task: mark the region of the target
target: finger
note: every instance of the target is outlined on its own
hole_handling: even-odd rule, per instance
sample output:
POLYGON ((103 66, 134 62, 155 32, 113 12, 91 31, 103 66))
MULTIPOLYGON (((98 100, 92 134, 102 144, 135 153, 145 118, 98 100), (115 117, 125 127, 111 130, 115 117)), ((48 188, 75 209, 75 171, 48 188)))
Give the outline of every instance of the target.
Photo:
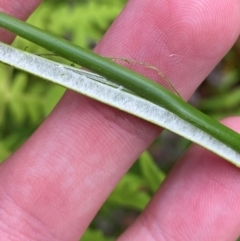
MULTIPOLYGON (((230 240, 234 241, 239 237, 240 233, 240 170, 219 157, 198 146, 193 146, 187 153, 170 174, 144 212, 127 232, 119 238, 119 241, 130 240, 193 240, 230 240)), ((240 116, 233 118, 229 118, 223 122, 240 133, 240 116)))
MULTIPOLYGON (((41 2, 43 0, 10 0, 6 1, 4 0, 0 0, 0 11, 11 15, 23 20, 26 20, 41 2)), ((0 41, 7 43, 9 43, 14 40, 15 35, 5 30, 0 28, 0 41)))
MULTIPOLYGON (((4 183, 4 189, 10 200, 15 200, 8 210, 22 214, 18 218, 31 219, 32 230, 38 230, 39 234, 59 237, 63 240, 75 239, 82 233, 106 198, 119 180, 137 157, 152 141, 157 135, 159 129, 136 118, 81 96, 68 92, 56 109, 24 146, 9 159, 1 168, 0 183, 4 183), (17 207, 14 203, 18 203, 17 207)), ((239 30, 238 20, 239 14, 236 9, 240 4, 236 1, 204 1, 198 2, 201 7, 196 9, 195 1, 172 1, 172 11, 178 11, 178 15, 169 15, 169 11, 160 12, 167 7, 166 2, 152 1, 133 1, 129 3, 96 49, 99 53, 109 56, 114 56, 121 52, 121 55, 147 62, 169 71, 169 76, 176 77, 180 67, 184 69, 187 78, 182 79, 188 84, 187 92, 180 91, 186 98, 194 88, 189 88, 188 80, 193 79, 191 86, 196 86, 202 81, 202 77, 216 64, 219 59, 229 48, 237 37, 239 30), (200 37, 200 29, 204 29, 204 33, 194 48, 189 47, 191 51, 187 53, 185 58, 179 56, 186 65, 194 60, 197 66, 186 66, 178 61, 179 65, 175 70, 176 62, 170 60, 169 56, 159 56, 162 52, 162 48, 167 49, 166 45, 171 38, 166 36, 178 35, 173 26, 180 21, 180 9, 184 14, 186 20, 196 17, 196 10, 199 15, 199 21, 195 28, 191 27, 185 27, 185 36, 193 36, 200 37), (205 33, 210 31, 214 31, 214 38, 218 39, 219 47, 210 62, 208 54, 209 46, 215 47, 216 43, 209 42, 209 36, 205 33), (228 16, 229 21, 220 21, 218 28, 205 20, 211 12, 213 19, 221 19, 228 16), (164 34, 160 29, 166 26, 162 24, 163 18, 171 31, 164 34), (196 47, 199 52, 201 48, 205 54, 198 58, 199 66, 196 60, 196 47), (212 10, 205 15, 203 6, 212 10), (143 25, 138 23, 144 17, 147 24, 143 25), (133 45, 141 45, 141 53, 133 45), (186 6, 190 8, 189 13, 185 11, 186 6), (202 68, 205 59, 206 67, 202 68), (154 40, 155 48, 151 47, 154 40)), ((14 226, 11 220, 2 220, 10 226, 14 226)), ((147 70, 141 70, 146 75, 153 75, 147 70)), ((23 225, 22 229, 31 230, 29 226, 23 225)), ((190 46, 194 38, 187 38, 190 46)), ((18 226, 13 228, 14 232, 19 232, 18 226)), ((182 47, 186 46, 186 42, 177 41, 182 43, 182 47)), ((179 33, 183 31, 179 25, 179 33)), ((154 75, 155 80, 160 78, 154 75)), ((178 83, 176 78, 174 84, 178 83)), ((183 82, 178 86, 183 86, 183 82)))
MULTIPOLYGON (((157 67, 171 82, 180 93, 184 99, 188 99, 199 85, 230 48, 240 34, 239 13, 239 1, 209 1, 205 0, 197 1, 164 1, 160 2, 150 0, 140 3, 137 0, 129 1, 128 7, 129 11, 124 11, 121 18, 117 19, 99 44, 96 49, 98 53, 115 57, 120 57, 132 59, 145 62, 157 67), (122 23, 122 18, 127 19, 122 23), (128 27, 128 31, 124 30, 128 27)), ((171 89, 168 84, 157 75, 156 71, 138 66, 133 66, 138 70, 152 79, 171 89)), ((129 68, 132 65, 126 64, 129 68)))

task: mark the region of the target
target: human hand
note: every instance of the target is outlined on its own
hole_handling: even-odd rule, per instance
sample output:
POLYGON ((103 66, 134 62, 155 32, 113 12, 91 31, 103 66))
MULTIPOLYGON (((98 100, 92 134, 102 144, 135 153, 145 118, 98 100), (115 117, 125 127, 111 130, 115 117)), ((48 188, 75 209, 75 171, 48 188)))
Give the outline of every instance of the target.
MULTIPOLYGON (((142 120, 69 91, 65 95, 53 112, 26 143, 0 167, 0 234, 1 240, 78 240, 116 184, 137 158, 159 134, 159 128, 142 120)), ((188 99, 197 87, 229 49, 240 34, 240 4, 238 0, 201 0, 197 1, 183 0, 172 1, 130 0, 124 10, 95 49, 101 55, 128 58, 150 63, 167 75, 183 98, 188 99)), ((122 241, 129 240, 234 240, 239 236, 240 209, 239 205, 240 171, 219 157, 197 146, 193 146, 171 172, 146 209, 131 227, 118 239, 122 241)), ((40 2, 35 0, 0 1, 0 9, 24 20, 40 2)), ((226 119, 224 123, 240 133, 240 117, 226 119)), ((148 69, 136 66, 136 70, 160 83, 158 75, 148 69)), ((10 42, 13 36, 1 30, 0 35, 2 40, 10 42)))

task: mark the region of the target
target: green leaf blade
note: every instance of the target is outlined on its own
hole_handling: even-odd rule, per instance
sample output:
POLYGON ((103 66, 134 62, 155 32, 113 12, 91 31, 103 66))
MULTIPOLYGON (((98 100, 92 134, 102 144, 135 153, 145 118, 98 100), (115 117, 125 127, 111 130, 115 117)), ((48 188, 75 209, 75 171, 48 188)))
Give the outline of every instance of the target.
MULTIPOLYGON (((148 79, 138 74, 131 71, 89 51, 85 50, 78 46, 71 44, 66 41, 59 38, 11 17, 3 13, 0 13, 0 26, 5 28, 35 43, 40 45, 53 52, 59 55, 85 67, 101 75, 130 90, 139 96, 144 98, 157 105, 166 109, 175 115, 183 121, 190 124, 191 128, 196 128, 209 135, 225 145, 236 151, 238 156, 240 152, 240 135, 227 127, 205 115, 194 108, 169 91, 148 79)), ((193 131, 191 140, 195 141, 196 137, 193 131)), ((238 163, 231 161, 237 165, 239 165, 240 161, 239 159, 238 163)), ((215 153, 219 153, 219 150, 215 149, 215 153)))

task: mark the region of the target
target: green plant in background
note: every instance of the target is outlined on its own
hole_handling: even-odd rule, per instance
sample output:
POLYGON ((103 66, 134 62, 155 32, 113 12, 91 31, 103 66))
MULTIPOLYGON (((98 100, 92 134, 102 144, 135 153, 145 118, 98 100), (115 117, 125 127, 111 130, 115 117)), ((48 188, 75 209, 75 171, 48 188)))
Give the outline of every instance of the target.
POLYGON ((99 230, 93 229, 88 228, 90 229, 87 229, 85 233, 81 239, 81 241, 94 241, 92 240, 101 241, 114 241, 115 239, 113 238, 105 237, 103 233, 99 230))
POLYGON ((197 105, 200 110, 216 119, 221 119, 228 116, 236 115, 240 115, 240 108, 239 110, 240 102, 240 66, 239 62, 240 52, 240 37, 237 42, 220 63, 216 67, 198 89, 198 93, 200 98, 197 105))
POLYGON ((12 153, 30 134, 36 128, 57 102, 63 92, 63 88, 59 87, 53 87, 53 85, 48 85, 49 90, 46 90, 47 85, 36 79, 33 83, 32 79, 33 77, 23 72, 15 71, 8 66, 0 65, 1 78, 0 87, 0 100, 1 104, 0 111, 1 112, 0 119, 0 125, 1 129, 0 136, 0 159, 2 161, 12 153))
MULTIPOLYGON (((165 178, 165 173, 161 171, 154 161, 150 154, 146 151, 140 156, 138 160, 129 171, 121 180, 117 186, 111 194, 105 203, 99 211, 96 217, 93 221, 86 235, 80 241, 103 240, 105 239, 96 239, 92 238, 86 239, 89 234, 95 235, 94 231, 100 227, 104 230, 104 232, 116 238, 129 224, 128 222, 126 223, 125 219, 131 219, 133 215, 135 219, 139 213, 144 210, 144 209, 165 178), (102 227, 102 223, 105 223, 104 227, 102 227)), ((96 235, 100 235, 98 231, 96 235)))
MULTIPOLYGON (((97 0, 85 1, 75 1, 75 4, 70 4, 70 1, 64 2, 64 4, 57 4, 53 1, 48 0, 43 3, 30 18, 28 22, 35 26, 64 38, 85 48, 92 48, 101 37, 114 19, 119 13, 124 5, 125 0, 109 1, 106 0, 102 1, 97 0)), ((47 50, 21 39, 19 37, 13 46, 20 47, 28 46, 29 53, 36 51, 46 53, 47 50)))
MULTIPOLYGON (((1 76, 0 91, 1 95, 0 99, 1 103, 0 112, 0 125, 1 129, 0 136, 0 162, 6 158, 22 143, 26 140, 29 135, 33 132, 52 110, 64 92, 64 88, 43 81, 36 77, 14 70, 6 65, 0 64, 1 76)), ((126 1, 121 0, 112 2, 108 0, 100 1, 63 1, 57 4, 54 1, 48 0, 43 3, 29 19, 28 22, 50 32, 79 44, 87 48, 91 48, 101 37, 119 12, 120 12, 126 1), (74 23, 80 23, 79 25, 74 23)), ((17 37, 13 44, 15 47, 38 54, 45 54, 49 53, 44 49, 21 38, 17 37)), ((72 63, 58 57, 50 57, 60 62, 72 63)))
POLYGON ((116 188, 112 193, 109 198, 107 202, 121 205, 128 208, 133 208, 140 211, 144 209, 151 197, 157 190, 159 186, 164 179, 165 175, 157 166, 152 158, 148 152, 144 152, 140 157, 138 161, 138 172, 132 170, 121 180, 116 188))
POLYGON ((208 97, 203 99, 200 103, 199 108, 206 113, 212 116, 216 119, 221 119, 227 116, 236 115, 240 115, 239 104, 240 106, 240 87, 239 82, 240 70, 238 69, 234 69, 222 74, 222 78, 219 76, 218 80, 217 85, 211 84, 213 85, 208 87, 209 89, 214 88, 214 91, 213 96, 208 97))

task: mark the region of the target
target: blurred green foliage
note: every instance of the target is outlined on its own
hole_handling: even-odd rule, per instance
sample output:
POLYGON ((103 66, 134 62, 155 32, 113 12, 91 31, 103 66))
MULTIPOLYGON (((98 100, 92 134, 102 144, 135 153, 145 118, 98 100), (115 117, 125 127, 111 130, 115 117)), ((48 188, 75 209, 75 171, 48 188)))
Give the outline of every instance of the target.
MULTIPOLYGON (((104 233, 116 238, 120 234, 132 223, 139 214, 146 206, 165 178, 165 173, 159 169, 151 155, 147 151, 142 154, 137 162, 133 166, 129 171, 121 180, 111 194, 93 221, 90 227, 93 231, 100 228, 104 231, 104 233)), ((99 240, 97 239, 91 239, 94 240, 99 240)))
POLYGON ((197 93, 199 97, 197 107, 202 111, 216 119, 221 119, 225 117, 236 115, 240 115, 240 61, 239 63, 240 55, 240 37, 237 42, 220 63, 216 67, 199 88, 197 93))
MULTIPOLYGON (((1 104, 0 109, 0 161, 2 161, 10 155, 17 147, 23 143, 26 139, 40 124, 52 110, 64 92, 64 88, 60 87, 13 69, 1 63, 0 68, 1 73, 0 92, 0 100, 1 104)), ((84 47, 89 48, 93 47, 102 36, 111 23, 121 10, 124 5, 125 0, 111 1, 107 0, 101 1, 97 0, 85 1, 58 1, 48 0, 43 3, 29 19, 28 22, 40 28, 53 33, 57 35, 84 47)), ((49 54, 46 50, 21 38, 17 37, 13 44, 16 47, 37 54, 49 54)), ((70 63, 58 57, 49 57, 60 62, 70 63)))
MULTIPOLYGON (((1 76, 0 89, 0 161, 4 160, 24 142, 50 113, 63 94, 65 90, 61 87, 1 64, 0 69, 1 76)), ((128 227, 145 207, 166 176, 159 168, 149 153, 145 152, 122 179, 103 206, 81 240, 86 241, 107 241, 114 240, 122 231, 128 227)), ((37 10, 30 18, 28 22, 45 30, 53 33, 86 48, 93 48, 128 0, 45 0, 37 10)), ((193 104, 208 114, 218 119, 228 115, 240 114, 240 66, 235 65, 240 56, 240 50, 235 46, 201 86, 191 100, 193 104)), ((168 158, 174 154, 183 152, 190 143, 165 132, 163 141, 174 147, 174 151, 165 147, 159 149, 159 143, 164 144, 161 136, 150 149, 155 159, 159 159, 159 155, 163 160, 159 163, 166 169, 170 168, 165 164, 176 161, 168 158)), ((15 47, 34 53, 49 53, 44 49, 18 37, 14 42, 15 47)), ((49 57, 54 60, 72 64, 57 57, 49 57)))

